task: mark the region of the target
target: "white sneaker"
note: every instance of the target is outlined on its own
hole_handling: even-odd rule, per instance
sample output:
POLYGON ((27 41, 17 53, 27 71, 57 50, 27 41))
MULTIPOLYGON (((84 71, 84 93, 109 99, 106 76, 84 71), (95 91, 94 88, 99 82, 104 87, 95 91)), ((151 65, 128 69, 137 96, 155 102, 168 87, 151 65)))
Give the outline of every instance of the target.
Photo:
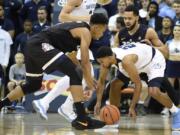
POLYGON ((47 120, 48 118, 47 113, 47 109, 45 109, 45 108, 42 104, 40 100, 34 100, 32 103, 34 110, 39 114, 42 119, 47 120))
POLYGON ((60 106, 58 109, 58 113, 62 116, 67 120, 70 122, 71 122, 75 119, 76 119, 77 116, 73 110, 71 109, 65 108, 67 107, 60 106))
POLYGON ((168 108, 164 108, 161 112, 161 115, 169 117, 170 113, 169 114, 169 109, 168 108))

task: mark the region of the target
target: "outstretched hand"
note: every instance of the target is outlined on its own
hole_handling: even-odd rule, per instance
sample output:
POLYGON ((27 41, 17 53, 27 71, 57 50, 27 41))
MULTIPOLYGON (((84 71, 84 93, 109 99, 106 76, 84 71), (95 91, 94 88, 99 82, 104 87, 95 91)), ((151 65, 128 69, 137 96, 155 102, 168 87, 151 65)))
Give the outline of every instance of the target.
POLYGON ((130 107, 129 109, 129 113, 128 115, 130 118, 131 116, 133 120, 136 121, 136 114, 135 109, 130 107))

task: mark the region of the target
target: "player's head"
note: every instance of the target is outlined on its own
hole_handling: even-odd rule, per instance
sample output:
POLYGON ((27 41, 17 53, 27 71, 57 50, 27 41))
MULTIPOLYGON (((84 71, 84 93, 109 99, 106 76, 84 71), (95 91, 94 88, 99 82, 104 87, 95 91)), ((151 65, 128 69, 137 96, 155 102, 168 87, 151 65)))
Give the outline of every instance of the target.
POLYGON ((104 31, 106 30, 108 22, 108 17, 102 13, 95 13, 91 16, 90 21, 90 29, 92 36, 93 39, 98 39, 103 36, 104 31))
POLYGON ((15 59, 16 64, 23 64, 24 62, 24 55, 22 53, 18 52, 17 54, 16 52, 15 59))
POLYGON ((139 12, 137 8, 133 5, 130 5, 126 7, 124 14, 124 21, 125 25, 128 30, 131 30, 135 28, 136 24, 138 24, 139 16, 139 12))
POLYGON ((114 64, 115 58, 113 52, 111 48, 106 46, 103 46, 98 49, 96 57, 98 62, 103 66, 103 67, 108 68, 113 64, 114 64))

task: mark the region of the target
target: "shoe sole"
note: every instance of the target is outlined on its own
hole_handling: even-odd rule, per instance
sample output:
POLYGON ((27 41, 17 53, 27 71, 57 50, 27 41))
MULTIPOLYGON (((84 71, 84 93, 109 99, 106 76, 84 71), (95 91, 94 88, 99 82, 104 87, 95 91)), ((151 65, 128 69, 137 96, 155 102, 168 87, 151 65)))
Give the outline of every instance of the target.
POLYGON ((172 131, 180 131, 180 128, 175 128, 177 129, 172 128, 172 131))
POLYGON ((43 115, 43 112, 42 114, 40 108, 44 108, 40 106, 42 105, 38 102, 34 102, 33 100, 32 104, 34 109, 40 116, 43 120, 47 120, 48 118, 47 117, 43 115))
POLYGON ((60 106, 58 109, 58 113, 65 118, 68 122, 72 122, 73 120, 68 117, 69 116, 65 114, 61 108, 60 106))

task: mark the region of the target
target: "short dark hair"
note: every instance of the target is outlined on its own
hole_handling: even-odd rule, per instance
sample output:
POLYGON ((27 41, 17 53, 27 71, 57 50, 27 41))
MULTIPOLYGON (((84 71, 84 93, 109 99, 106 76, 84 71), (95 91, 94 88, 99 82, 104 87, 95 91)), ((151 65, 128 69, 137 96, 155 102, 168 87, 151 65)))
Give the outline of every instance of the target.
POLYGON ((100 47, 97 51, 97 53, 96 58, 98 58, 96 59, 101 58, 109 56, 112 56, 113 54, 113 53, 111 48, 106 46, 104 46, 100 47))
POLYGON ((117 23, 118 23, 123 27, 125 27, 125 25, 123 17, 119 16, 121 17, 117 17, 116 22, 117 23))
POLYGON ((95 13, 91 16, 90 20, 90 24, 108 24, 108 17, 102 13, 95 13))
POLYGON ((129 12, 133 12, 134 15, 139 16, 139 12, 138 8, 134 5, 130 5, 126 7, 125 11, 129 12))
POLYGON ((40 10, 44 10, 47 14, 47 10, 46 7, 42 6, 41 6, 37 9, 40 10))

